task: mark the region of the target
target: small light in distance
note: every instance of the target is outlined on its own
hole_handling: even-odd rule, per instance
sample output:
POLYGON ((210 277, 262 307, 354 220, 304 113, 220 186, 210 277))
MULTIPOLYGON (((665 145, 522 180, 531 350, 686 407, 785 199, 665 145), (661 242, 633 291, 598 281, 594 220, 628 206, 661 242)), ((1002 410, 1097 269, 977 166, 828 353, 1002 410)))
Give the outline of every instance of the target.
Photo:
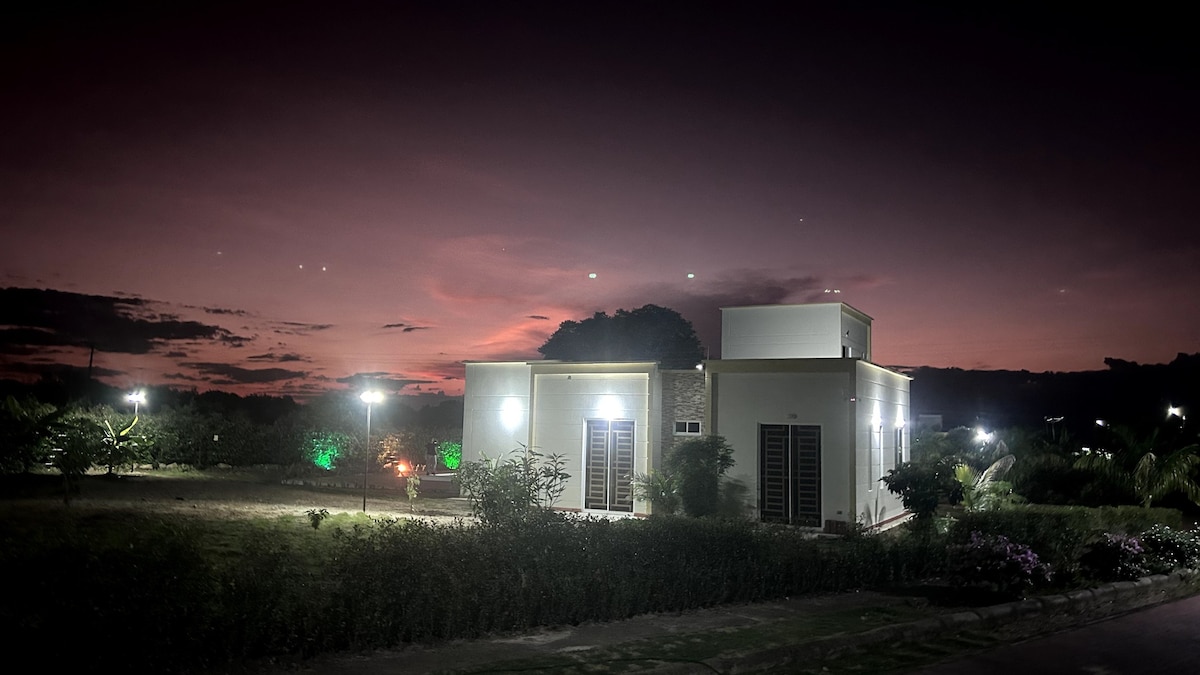
POLYGON ((595 279, 597 278, 597 274, 593 272, 588 274, 588 278, 591 279, 595 279))
POLYGON ((688 279, 692 279, 695 278, 695 274, 693 273, 687 273, 687 277, 688 279))

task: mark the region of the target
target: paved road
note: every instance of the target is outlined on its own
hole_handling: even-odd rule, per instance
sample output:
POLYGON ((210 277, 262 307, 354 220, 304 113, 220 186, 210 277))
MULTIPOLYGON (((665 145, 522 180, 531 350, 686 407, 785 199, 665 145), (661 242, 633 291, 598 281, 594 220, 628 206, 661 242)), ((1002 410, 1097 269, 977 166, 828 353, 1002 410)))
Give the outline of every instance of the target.
POLYGON ((1144 610, 1077 629, 1000 648, 981 654, 912 671, 911 675, 1075 675, 1140 675, 1145 674, 1184 675, 1200 673, 1200 595, 1190 598, 1144 610))

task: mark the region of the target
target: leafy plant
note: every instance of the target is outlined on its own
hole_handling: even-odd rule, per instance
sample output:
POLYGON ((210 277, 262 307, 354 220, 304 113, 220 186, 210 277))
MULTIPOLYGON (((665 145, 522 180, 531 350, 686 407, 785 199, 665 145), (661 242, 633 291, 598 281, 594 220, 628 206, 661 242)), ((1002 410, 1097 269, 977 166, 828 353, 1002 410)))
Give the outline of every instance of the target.
POLYGON ((522 446, 519 450, 512 451, 507 459, 482 457, 481 461, 464 463, 454 478, 470 501, 473 514, 483 523, 489 525, 511 524, 525 520, 532 514, 543 509, 550 509, 564 491, 570 475, 564 471, 565 459, 556 453, 546 457, 531 447, 522 446))
POLYGON ((409 501, 410 511, 415 511, 414 501, 418 495, 420 486, 420 475, 415 471, 410 471, 407 476, 406 480, 405 489, 406 494, 409 501))
POLYGON ((930 463, 921 463, 909 462, 889 471, 881 480, 890 492, 899 496, 905 508, 912 513, 917 521, 931 520, 943 498, 954 490, 955 481, 951 471, 943 460, 930 463))
POLYGON ((1155 525, 1141 534, 1139 538, 1146 555, 1145 565, 1148 572, 1162 574, 1169 573, 1177 569, 1200 569, 1200 535, 1193 531, 1172 529, 1164 525, 1155 525))
POLYGON ((652 469, 646 473, 635 472, 632 481, 632 493, 635 499, 649 501, 655 514, 672 515, 676 513, 680 506, 680 498, 678 492, 678 483, 672 474, 662 471, 652 469))
POLYGON ((1115 452, 1092 452, 1081 455, 1076 462, 1076 467, 1090 471, 1124 486, 1131 491, 1142 506, 1148 508, 1154 502, 1176 492, 1184 493, 1193 503, 1200 504, 1200 485, 1194 477, 1200 465, 1200 446, 1194 444, 1170 449, 1167 443, 1159 439, 1158 430, 1145 437, 1140 437, 1128 428, 1118 427, 1113 430, 1113 439, 1119 445, 1115 452))
POLYGON ((1106 533, 1094 542, 1081 559, 1080 563, 1085 573, 1100 580, 1131 580, 1145 576, 1148 572, 1145 562, 1145 551, 1138 537, 1119 533, 1106 533))
POLYGON ((318 529, 323 521, 328 518, 330 514, 327 509, 321 508, 323 509, 310 509, 305 512, 313 529, 318 529))
POLYGON ((1011 541, 1003 535, 988 535, 974 530, 966 543, 948 547, 948 574, 952 583, 960 586, 975 587, 1004 594, 1017 594, 1049 579, 1050 569, 1029 546, 1011 541))
POLYGON ((136 452, 139 444, 136 437, 129 435, 139 418, 135 415, 131 423, 123 429, 116 431, 108 419, 103 419, 103 427, 104 433, 103 442, 106 447, 107 474, 111 475, 115 467, 128 462, 133 462, 136 458, 136 452))
MULTIPOLYGON (((1023 498, 1012 493, 1011 484, 1001 479, 1012 467, 1016 460, 1015 455, 1007 454, 994 462, 982 472, 977 472, 967 464, 961 463, 955 466, 953 472, 954 478, 960 486, 963 507, 969 511, 992 510, 1022 502, 1023 498)), ((1004 442, 1000 441, 999 446, 1004 449, 1004 442)))
POLYGON ((733 449, 722 436, 710 435, 703 438, 687 440, 674 447, 664 459, 664 470, 675 483, 680 505, 686 514, 695 517, 714 515, 720 511, 720 479, 734 464, 733 449))

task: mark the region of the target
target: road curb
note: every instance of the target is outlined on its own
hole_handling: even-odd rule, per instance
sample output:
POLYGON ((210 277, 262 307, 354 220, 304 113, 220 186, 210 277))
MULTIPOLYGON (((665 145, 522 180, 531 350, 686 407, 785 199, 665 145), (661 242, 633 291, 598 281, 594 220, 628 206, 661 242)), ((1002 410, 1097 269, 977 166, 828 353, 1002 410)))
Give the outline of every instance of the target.
MULTIPOLYGON (((1036 597, 889 626, 881 627, 859 633, 824 636, 793 645, 778 646, 752 652, 709 659, 703 662, 714 671, 732 675, 759 671, 808 660, 827 658, 872 645, 893 642, 922 640, 941 634, 959 632, 979 626, 991 628, 1026 617, 1075 610, 1089 609, 1106 604, 1129 604, 1131 609, 1155 605, 1170 599, 1167 591, 1195 579, 1196 571, 1178 571, 1168 575, 1153 575, 1135 580, 1104 584, 1094 588, 1036 597)), ((653 672, 694 672, 669 666, 653 672)))

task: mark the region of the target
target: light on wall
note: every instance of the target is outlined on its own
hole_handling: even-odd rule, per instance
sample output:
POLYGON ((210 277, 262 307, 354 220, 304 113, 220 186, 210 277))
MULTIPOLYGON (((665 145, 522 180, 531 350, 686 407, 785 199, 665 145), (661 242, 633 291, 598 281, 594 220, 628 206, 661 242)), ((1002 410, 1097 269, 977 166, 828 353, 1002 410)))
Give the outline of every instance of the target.
POLYGON ((620 400, 617 396, 611 395, 605 395, 600 398, 597 409, 598 418, 610 420, 620 418, 623 409, 620 400))
POLYGON ((518 428, 523 420, 524 416, 522 406, 520 400, 516 397, 506 397, 501 404, 500 417, 501 423, 506 431, 511 432, 518 428))

